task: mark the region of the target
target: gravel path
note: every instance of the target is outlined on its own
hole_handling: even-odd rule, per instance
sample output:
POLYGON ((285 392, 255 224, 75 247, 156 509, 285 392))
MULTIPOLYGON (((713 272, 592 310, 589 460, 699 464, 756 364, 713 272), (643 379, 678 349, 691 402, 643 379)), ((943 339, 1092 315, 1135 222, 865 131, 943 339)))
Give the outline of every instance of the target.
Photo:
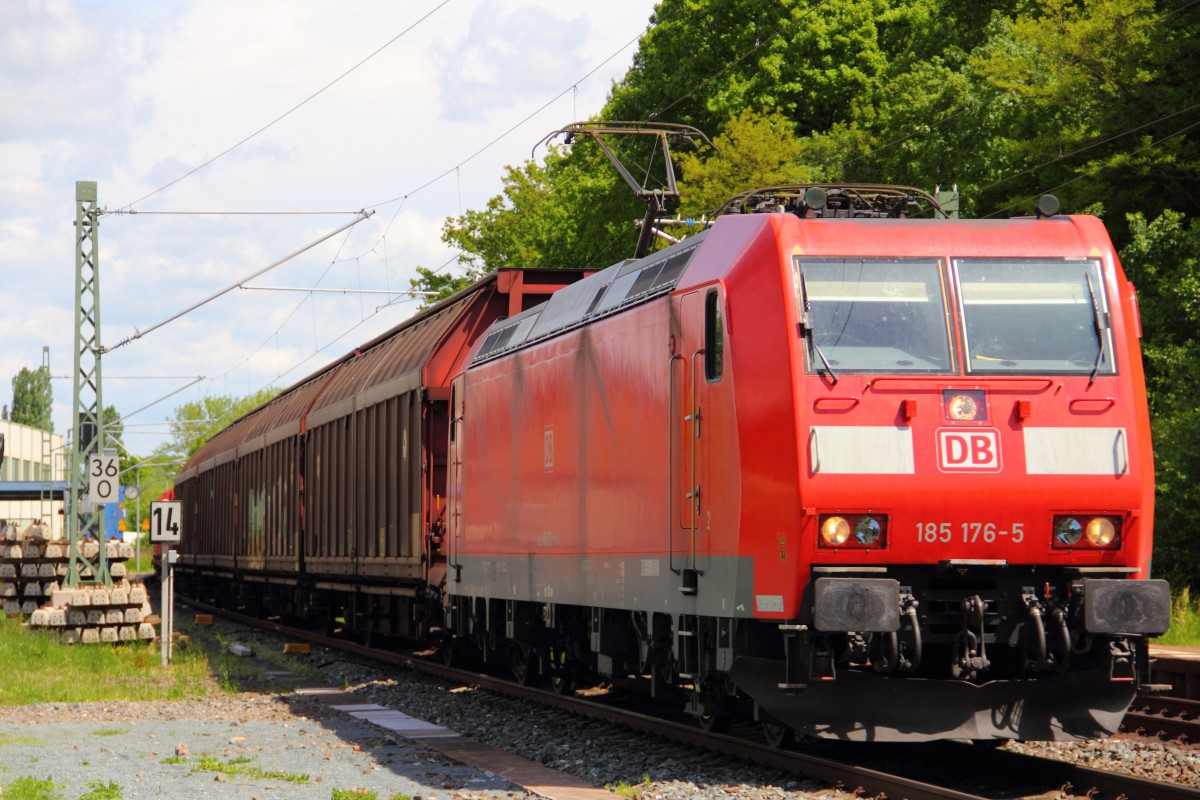
MULTIPOLYGON (((125 797, 216 798, 330 798, 334 789, 367 788, 387 800, 398 794, 425 800, 491 800, 526 797, 526 793, 484 772, 450 762, 430 750, 302 696, 267 691, 212 695, 183 703, 58 704, 0 709, 0 785, 7 786, 18 777, 52 778, 64 787, 63 800, 82 798, 91 781, 116 781, 125 797), (207 771, 203 757, 261 772, 246 775, 207 771), (305 783, 291 783, 281 776, 296 773, 309 776, 305 783), (187 755, 174 757, 181 744, 187 755)), ((562 769, 598 786, 635 787, 643 800, 846 800, 852 796, 791 775, 696 751, 600 723, 449 683, 409 670, 381 667, 317 648, 311 654, 285 656, 295 671, 319 674, 324 684, 349 690, 361 703, 376 703, 452 729, 547 766, 562 769)), ((1070 745, 1012 744, 1008 748, 1185 784, 1200 787, 1200 749, 1121 736, 1111 740, 1070 745)), ((245 643, 273 662, 282 661, 282 639, 272 633, 241 629, 220 621, 206 636, 245 643)))
MULTIPOLYGON (((33 725, 6 725, 0 734, 1 782, 7 789, 20 777, 52 780, 65 798, 80 798, 98 784, 116 783, 123 798, 222 799, 329 798, 334 789, 370 788, 385 800, 396 794, 428 798, 500 798, 525 797, 504 781, 435 756, 421 747, 380 735, 379 729, 346 717, 316 721, 294 716, 286 720, 171 719, 167 720, 61 722, 33 725)), ((129 709, 126 716, 137 715, 138 709, 129 709)))

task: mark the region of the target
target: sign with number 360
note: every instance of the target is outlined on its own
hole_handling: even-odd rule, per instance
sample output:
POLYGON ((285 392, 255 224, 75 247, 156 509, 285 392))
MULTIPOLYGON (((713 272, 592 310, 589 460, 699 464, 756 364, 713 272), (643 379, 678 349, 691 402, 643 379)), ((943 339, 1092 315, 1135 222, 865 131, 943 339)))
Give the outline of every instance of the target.
POLYGON ((181 501, 156 501, 151 503, 150 518, 150 542, 179 542, 181 526, 181 501))
POLYGON ((118 480, 119 472, 119 463, 117 455, 92 455, 88 461, 89 495, 91 502, 96 505, 102 505, 117 502, 119 486, 118 480))

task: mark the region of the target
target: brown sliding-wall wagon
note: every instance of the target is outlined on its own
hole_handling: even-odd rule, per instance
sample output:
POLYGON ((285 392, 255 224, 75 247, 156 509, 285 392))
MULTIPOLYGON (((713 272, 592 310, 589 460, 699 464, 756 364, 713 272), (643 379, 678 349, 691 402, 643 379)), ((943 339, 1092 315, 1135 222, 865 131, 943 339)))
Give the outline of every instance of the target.
POLYGON ((498 319, 515 315, 544 301, 551 293, 589 274, 578 270, 500 270, 431 309, 418 314, 296 384, 214 436, 197 451, 177 477, 177 498, 182 502, 185 536, 180 544, 177 573, 184 591, 193 597, 262 614, 279 614, 331 629, 339 618, 354 631, 416 637, 440 620, 439 590, 446 570, 441 538, 444 521, 450 383, 477 339, 498 319), (423 605, 436 602, 437 613, 427 617, 423 605))

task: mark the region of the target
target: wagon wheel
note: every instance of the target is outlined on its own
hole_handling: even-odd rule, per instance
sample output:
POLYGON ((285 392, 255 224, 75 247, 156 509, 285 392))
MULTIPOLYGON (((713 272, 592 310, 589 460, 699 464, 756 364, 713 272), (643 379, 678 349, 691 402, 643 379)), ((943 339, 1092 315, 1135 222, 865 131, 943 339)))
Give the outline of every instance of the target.
POLYGON ((564 668, 551 674, 550 679, 550 684, 553 691, 559 695, 568 696, 573 695, 575 691, 577 682, 574 672, 568 668, 564 668))
POLYGON ((762 733, 767 744, 775 749, 783 749, 788 747, 795 741, 795 733, 792 728, 764 714, 761 720, 762 733))
POLYGON ((516 642, 511 650, 511 661, 510 668, 518 684, 525 686, 530 685, 535 682, 539 674, 538 665, 538 657, 532 647, 516 642))
POLYGON ((551 687, 555 693, 564 696, 574 695, 577 685, 577 675, 570 663, 567 644, 560 643, 551 647, 547 664, 547 670, 551 687))
POLYGON ((449 636, 442 638, 440 651, 443 662, 447 667, 453 667, 459 662, 460 658, 459 646, 456 639, 449 636))
POLYGON ((706 732, 715 732, 719 733, 728 731, 731 724, 731 718, 728 714, 716 713, 705 713, 696 718, 700 728, 706 732))

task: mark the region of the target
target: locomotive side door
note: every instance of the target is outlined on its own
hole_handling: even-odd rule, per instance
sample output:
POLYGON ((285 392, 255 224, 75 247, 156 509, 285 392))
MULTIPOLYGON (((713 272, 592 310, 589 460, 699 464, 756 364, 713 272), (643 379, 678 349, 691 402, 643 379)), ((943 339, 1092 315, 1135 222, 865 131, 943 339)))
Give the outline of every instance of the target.
POLYGON ((710 436, 706 436, 706 411, 715 381, 720 380, 723 357, 723 326, 719 291, 714 288, 684 294, 678 306, 678 327, 672 338, 671 369, 672 416, 671 437, 672 480, 671 567, 682 579, 681 592, 694 594, 710 547, 705 533, 711 529, 712 509, 710 486, 712 470, 710 436))
POLYGON ((461 578, 461 562, 460 539, 462 534, 463 486, 463 468, 464 388, 465 378, 461 375, 452 380, 449 413, 449 437, 447 475, 448 473, 446 506, 444 523, 445 527, 441 533, 441 552, 446 555, 447 579, 451 592, 461 578))

